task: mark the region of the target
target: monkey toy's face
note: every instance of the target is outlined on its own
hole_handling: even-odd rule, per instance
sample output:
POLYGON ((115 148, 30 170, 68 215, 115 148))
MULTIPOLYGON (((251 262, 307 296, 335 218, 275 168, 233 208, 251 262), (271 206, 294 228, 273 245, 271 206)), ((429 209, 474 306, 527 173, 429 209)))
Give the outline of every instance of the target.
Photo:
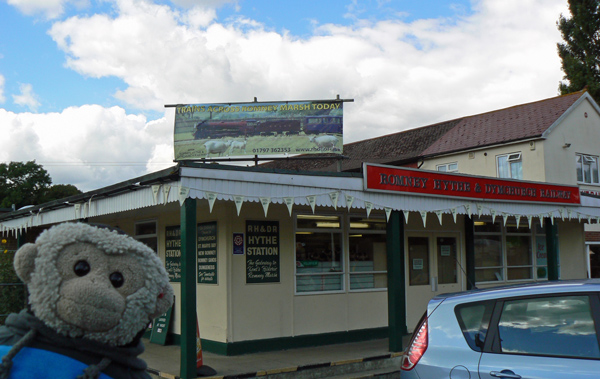
POLYGON ((66 336, 87 338, 114 346, 124 345, 132 341, 138 333, 145 329, 151 320, 167 310, 173 302, 173 291, 162 263, 155 252, 145 245, 128 236, 85 224, 61 224, 42 233, 35 243, 24 244, 16 253, 14 263, 17 274, 27 285, 30 294, 29 302, 35 315, 49 327, 66 336))
POLYGON ((145 285, 144 278, 139 267, 141 263, 134 255, 107 255, 93 245, 85 243, 76 243, 65 248, 57 261, 58 272, 62 279, 58 292, 59 296, 56 308, 57 316, 64 321, 91 332, 101 332, 109 330, 117 325, 123 317, 127 306, 127 297, 133 294, 145 285))

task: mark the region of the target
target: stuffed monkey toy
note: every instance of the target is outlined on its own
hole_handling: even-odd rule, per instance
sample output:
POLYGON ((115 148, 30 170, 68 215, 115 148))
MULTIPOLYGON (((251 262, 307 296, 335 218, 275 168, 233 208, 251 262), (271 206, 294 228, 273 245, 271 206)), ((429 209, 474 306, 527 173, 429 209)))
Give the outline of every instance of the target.
POLYGON ((27 286, 29 293, 29 307, 18 314, 9 315, 4 326, 0 327, 0 356, 4 356, 0 365, 0 379, 43 378, 74 379, 79 378, 128 379, 149 378, 146 363, 138 357, 144 350, 141 338, 151 320, 166 311, 173 303, 173 291, 162 263, 155 252, 144 244, 116 229, 105 226, 80 223, 64 223, 44 231, 35 242, 23 245, 15 254, 14 265, 17 274, 27 286))

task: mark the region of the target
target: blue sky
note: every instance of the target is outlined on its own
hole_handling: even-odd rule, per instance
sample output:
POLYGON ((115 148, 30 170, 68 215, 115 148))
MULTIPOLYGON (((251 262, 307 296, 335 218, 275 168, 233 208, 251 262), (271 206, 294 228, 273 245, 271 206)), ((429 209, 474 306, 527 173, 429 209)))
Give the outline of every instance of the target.
POLYGON ((55 183, 71 183, 87 191, 172 165, 172 138, 173 116, 164 104, 251 101, 255 95, 261 101, 333 98, 337 95, 356 100, 345 108, 345 143, 556 95, 562 75, 555 47, 560 38, 555 23, 561 12, 567 12, 567 0, 332 0, 328 1, 206 0, 0 0, 0 132, 5 138, 0 141, 0 161, 35 160, 49 171, 55 183))

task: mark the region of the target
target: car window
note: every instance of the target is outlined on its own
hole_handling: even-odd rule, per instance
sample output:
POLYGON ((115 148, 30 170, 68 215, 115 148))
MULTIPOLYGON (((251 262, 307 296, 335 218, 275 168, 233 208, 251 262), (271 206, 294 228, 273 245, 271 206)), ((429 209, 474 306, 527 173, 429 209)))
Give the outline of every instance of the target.
POLYGON ((502 311, 498 325, 501 351, 505 353, 509 353, 590 358, 600 358, 600 352, 596 330, 591 310, 589 297, 584 295, 576 296, 558 296, 542 298, 519 299, 505 302, 502 311))
POLYGON ((493 302, 489 301, 487 302, 481 302, 465 304, 456 307, 455 312, 458 321, 463 333, 463 335, 469 346, 476 351, 482 351, 489 324, 490 318, 493 308, 493 302))

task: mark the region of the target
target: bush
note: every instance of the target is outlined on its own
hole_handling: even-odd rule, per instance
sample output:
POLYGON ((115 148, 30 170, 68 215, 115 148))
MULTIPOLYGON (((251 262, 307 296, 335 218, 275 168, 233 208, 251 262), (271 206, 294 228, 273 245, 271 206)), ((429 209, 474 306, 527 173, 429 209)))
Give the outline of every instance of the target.
POLYGON ((0 252, 0 324, 4 324, 6 317, 11 313, 18 312, 26 306, 27 295, 25 286, 20 280, 14 271, 13 262, 15 250, 10 250, 2 249, 0 252))

